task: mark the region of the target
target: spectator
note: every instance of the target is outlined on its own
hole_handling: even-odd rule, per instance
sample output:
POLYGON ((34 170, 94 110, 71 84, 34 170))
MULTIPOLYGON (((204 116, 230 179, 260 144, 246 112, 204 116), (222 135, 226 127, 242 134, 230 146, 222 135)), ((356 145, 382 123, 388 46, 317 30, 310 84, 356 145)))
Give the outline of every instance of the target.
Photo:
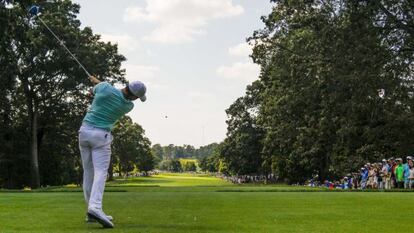
POLYGON ((362 169, 361 167, 361 174, 360 172, 361 178, 361 189, 366 189, 367 185, 368 175, 368 171, 367 167, 363 167, 362 169))
POLYGON ((397 188, 397 183, 396 179, 395 170, 397 166, 396 160, 395 162, 394 158, 389 159, 391 160, 391 187, 393 188, 397 188))
POLYGON ((348 177, 344 177, 343 179, 342 186, 343 189, 349 189, 349 184, 348 177))
POLYGON ((414 158, 410 156, 409 155, 410 159, 409 161, 408 159, 408 163, 410 167, 413 167, 414 165, 414 160, 413 162, 414 158))
POLYGON ((353 189, 357 189, 359 185, 358 181, 359 179, 359 175, 360 174, 356 173, 351 174, 353 175, 352 182, 353 180, 353 189))
POLYGON ((377 175, 378 189, 384 189, 384 181, 383 183, 384 179, 383 177, 382 170, 383 166, 382 163, 377 163, 377 175))
POLYGON ((403 164, 404 177, 404 187, 405 189, 409 189, 410 188, 409 181, 410 169, 409 165, 409 161, 412 161, 411 156, 407 156, 406 158, 406 162, 407 163, 403 164))
POLYGON ((373 164, 368 163, 367 166, 368 164, 368 177, 367 188, 373 189, 376 188, 375 185, 375 179, 376 173, 375 168, 373 164))
POLYGON ((375 163, 373 164, 374 174, 374 183, 373 187, 374 189, 378 189, 379 187, 380 178, 379 176, 381 167, 380 169, 380 165, 382 164, 375 163))
POLYGON ((381 171, 381 172, 383 179, 383 184, 385 189, 390 189, 391 187, 391 182, 390 178, 391 178, 389 170, 389 166, 386 159, 383 159, 382 161, 383 165, 381 171))
POLYGON ((404 187, 404 170, 401 157, 396 160, 398 163, 395 169, 395 174, 397 185, 398 188, 401 189, 404 187))
POLYGON ((410 173, 409 178, 410 182, 409 184, 410 188, 414 188, 414 167, 412 163, 411 164, 410 166, 409 164, 410 168, 410 173))
POLYGON ((353 178, 350 173, 349 175, 348 173, 347 178, 348 176, 348 184, 347 185, 349 189, 353 189, 353 181, 354 183, 353 178))

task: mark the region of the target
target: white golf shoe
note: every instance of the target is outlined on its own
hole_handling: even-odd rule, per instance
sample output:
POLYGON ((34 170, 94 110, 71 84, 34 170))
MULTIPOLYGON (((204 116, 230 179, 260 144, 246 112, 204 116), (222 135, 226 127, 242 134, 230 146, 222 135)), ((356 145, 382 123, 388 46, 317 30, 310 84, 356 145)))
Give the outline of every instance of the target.
MULTIPOLYGON (((90 218, 88 214, 86 214, 85 222, 90 223, 95 223, 98 221, 94 220, 96 219, 90 218)), ((113 217, 109 215, 105 216, 112 222, 113 221, 113 217)))
POLYGON ((101 209, 99 209, 89 208, 88 211, 87 216, 88 214, 88 218, 93 219, 99 223, 105 228, 113 228, 114 226, 114 225, 101 209))

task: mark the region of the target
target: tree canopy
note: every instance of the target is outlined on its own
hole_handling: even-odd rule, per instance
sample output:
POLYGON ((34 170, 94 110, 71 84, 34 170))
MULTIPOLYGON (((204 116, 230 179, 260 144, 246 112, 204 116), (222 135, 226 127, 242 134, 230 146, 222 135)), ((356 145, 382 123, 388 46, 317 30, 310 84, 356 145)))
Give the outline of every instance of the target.
MULTIPOLYGON (((317 174, 322 179, 343 175, 345 172, 356 171, 363 163, 397 155, 405 155, 411 153, 414 145, 413 116, 413 16, 414 9, 411 1, 360 1, 318 0, 310 1, 280 0, 274 1, 274 6, 270 15, 262 17, 265 27, 254 32, 248 41, 254 45, 252 60, 261 66, 260 79, 248 87, 246 96, 239 98, 227 111, 229 116, 227 137, 223 144, 221 156, 229 168, 236 174, 252 165, 252 158, 256 161, 256 170, 265 173, 273 172, 290 182, 301 182, 317 174), (258 100, 251 104, 248 99, 258 100), (244 163, 240 168, 231 168, 244 163), (262 160, 262 165, 257 165, 262 160)), ((245 174, 252 170, 244 170, 245 174)))
MULTIPOLYGON (((88 105, 92 100, 85 95, 91 87, 87 77, 83 71, 39 20, 30 16, 26 11, 35 1, 27 0, 13 2, 14 8, 0 7, 0 62, 0 90, 2 94, 0 98, 0 144, 4 145, 0 151, 0 187, 15 188, 26 186, 34 188, 44 185, 53 185, 80 182, 81 170, 77 140, 77 132, 88 105)), ((94 74, 103 80, 113 83, 125 83, 124 72, 121 68, 121 63, 126 59, 118 53, 117 45, 102 41, 100 35, 94 34, 90 27, 80 28, 81 23, 77 18, 80 6, 68 0, 62 1, 36 1, 41 6, 42 19, 60 38, 66 45, 88 69, 90 73, 94 74)))
POLYGON ((124 175, 136 169, 141 172, 146 173, 154 168, 155 158, 151 151, 151 143, 148 138, 145 137, 143 128, 140 125, 133 123, 131 117, 125 116, 120 120, 118 121, 113 131, 113 136, 114 138, 112 148, 112 163, 117 173, 124 175))

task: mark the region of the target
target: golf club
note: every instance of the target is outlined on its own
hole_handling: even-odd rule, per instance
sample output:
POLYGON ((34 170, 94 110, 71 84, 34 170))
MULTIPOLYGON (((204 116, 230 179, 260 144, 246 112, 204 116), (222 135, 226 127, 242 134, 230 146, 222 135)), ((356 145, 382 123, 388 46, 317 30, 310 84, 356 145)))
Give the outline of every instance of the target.
POLYGON ((57 40, 59 43, 70 55, 79 65, 90 78, 91 75, 81 63, 75 56, 67 47, 64 43, 51 29, 42 19, 40 16, 40 7, 35 5, 34 5, 30 7, 29 12, 30 14, 38 19, 57 40))

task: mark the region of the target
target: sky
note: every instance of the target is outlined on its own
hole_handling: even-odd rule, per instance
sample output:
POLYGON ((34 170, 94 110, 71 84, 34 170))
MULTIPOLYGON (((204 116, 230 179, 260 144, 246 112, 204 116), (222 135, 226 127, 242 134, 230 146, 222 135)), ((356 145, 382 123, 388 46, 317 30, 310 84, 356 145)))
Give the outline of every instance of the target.
POLYGON ((147 85, 147 102, 135 101, 135 107, 128 115, 145 129, 145 134, 153 144, 193 145, 197 147, 224 140, 227 130, 225 110, 239 97, 243 96, 247 85, 258 78, 260 68, 250 60, 251 48, 246 42, 246 38, 252 35, 254 31, 265 27, 259 17, 269 14, 272 6, 269 0, 126 0, 119 1, 106 0, 72 0, 81 6, 79 17, 83 27, 88 26, 97 34, 101 35, 103 40, 118 44, 119 52, 128 59, 122 64, 126 71, 126 79, 130 81, 139 80, 147 85))

